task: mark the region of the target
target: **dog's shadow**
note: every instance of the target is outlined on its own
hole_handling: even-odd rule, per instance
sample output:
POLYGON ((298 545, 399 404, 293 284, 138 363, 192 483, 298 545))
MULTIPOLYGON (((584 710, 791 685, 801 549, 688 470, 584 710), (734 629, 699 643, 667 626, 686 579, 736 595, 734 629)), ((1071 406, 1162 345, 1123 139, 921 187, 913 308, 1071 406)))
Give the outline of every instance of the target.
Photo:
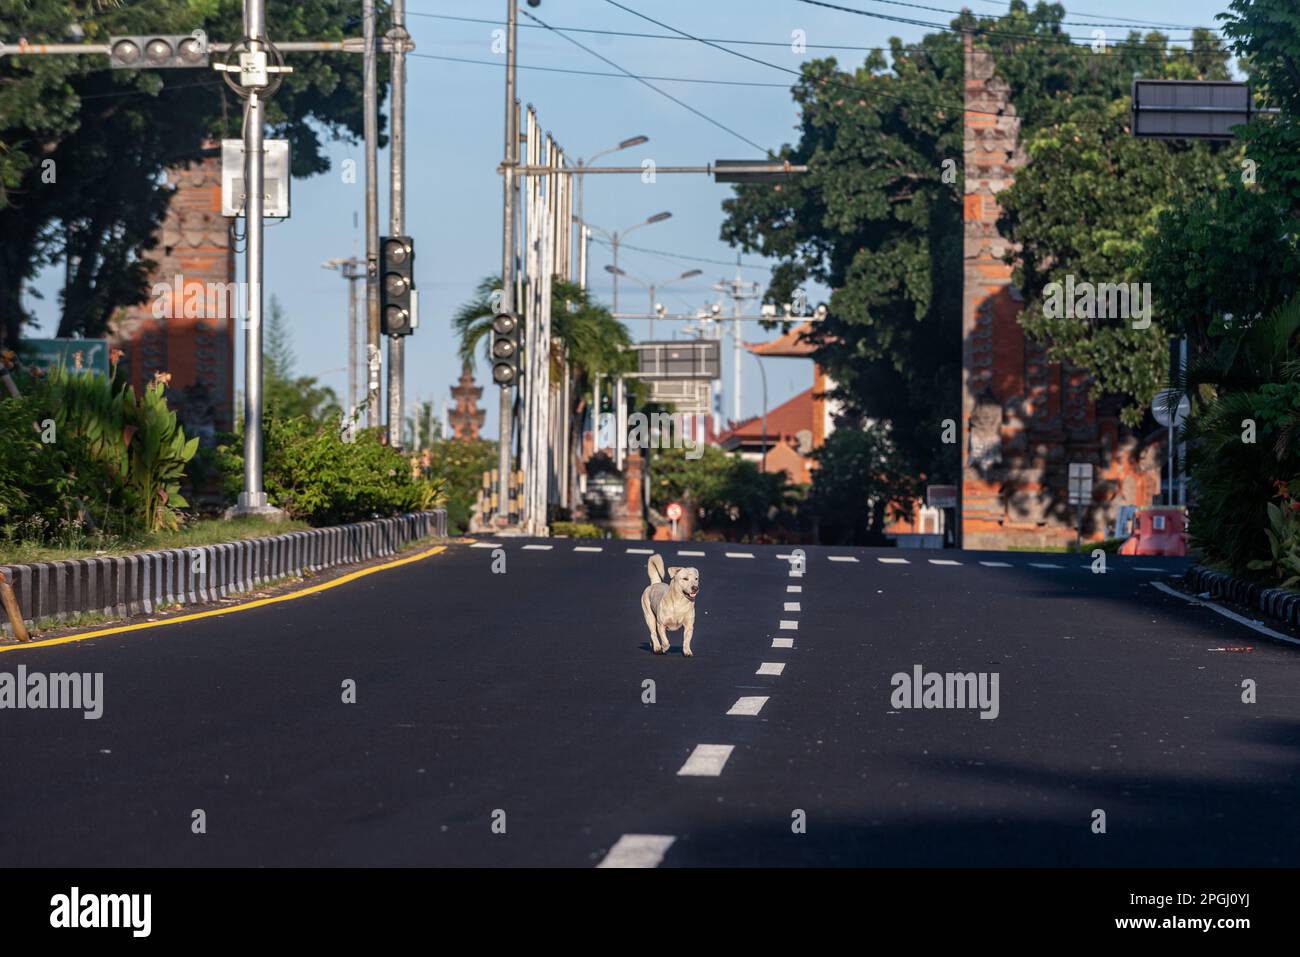
POLYGON ((668 651, 663 655, 659 655, 655 653, 652 645, 647 639, 640 644, 641 650, 655 657, 683 656, 681 645, 671 645, 668 651))

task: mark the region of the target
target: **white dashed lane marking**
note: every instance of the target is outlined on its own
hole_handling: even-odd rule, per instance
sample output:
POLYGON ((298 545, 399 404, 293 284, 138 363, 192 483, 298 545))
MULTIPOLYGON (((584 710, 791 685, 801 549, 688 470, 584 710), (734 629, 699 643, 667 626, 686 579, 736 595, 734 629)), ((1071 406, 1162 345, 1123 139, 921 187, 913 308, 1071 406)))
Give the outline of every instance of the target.
POLYGON ((605 857, 596 867, 600 868, 656 868, 677 838, 666 835, 626 834, 621 836, 605 857))
POLYGON ((963 563, 955 560, 943 559, 928 559, 929 563, 934 565, 949 566, 959 566, 963 563))
POLYGON ((736 701, 726 714, 737 716, 757 716, 769 698, 765 696, 743 696, 736 701))
POLYGON ((734 745, 698 744, 676 775, 680 776, 719 776, 734 749, 734 745))
POLYGON ((600 547, 582 546, 575 546, 574 551, 577 552, 600 553, 604 550, 600 547))
POLYGON ((498 548, 503 547, 500 543, 482 542, 476 542, 469 547, 474 548, 498 548))
POLYGON ((626 549, 626 554, 649 555, 654 554, 654 549, 632 548, 626 549))
POLYGON ((785 602, 782 609, 787 612, 798 612, 802 610, 799 602, 785 602))
POLYGON ((1008 568, 1013 567, 1011 564, 1003 562, 987 561, 981 561, 980 564, 987 567, 1008 568))
POLYGON ((891 564, 909 564, 909 560, 904 558, 895 558, 881 557, 877 559, 880 563, 891 564))
POLYGON ((777 676, 781 675, 785 667, 785 663, 763 662, 755 674, 760 675, 770 675, 777 676))
POLYGON ((856 563, 860 560, 853 556, 843 556, 831 555, 833 556, 828 556, 829 560, 835 562, 847 562, 856 563))
POLYGON ((781 619, 779 623, 779 630, 798 630, 798 622, 794 620, 781 619))
POLYGON ((794 644, 794 639, 789 637, 777 637, 773 639, 771 647, 776 648, 793 648, 794 644))
POLYGON ((1047 563, 1029 563, 1031 567, 1043 569, 1060 569, 1064 567, 1057 564, 1047 563))
POLYGON ((680 557, 705 557, 706 553, 702 551, 687 551, 679 550, 676 554, 680 557))
POLYGON ((787 593, 801 593, 802 589, 802 585, 787 585, 786 588, 787 593))
POLYGON ((523 550, 550 550, 554 547, 552 545, 534 544, 528 544, 523 546, 523 550))
POLYGON ((728 558, 750 559, 754 558, 754 554, 750 553, 726 552, 725 555, 728 558))

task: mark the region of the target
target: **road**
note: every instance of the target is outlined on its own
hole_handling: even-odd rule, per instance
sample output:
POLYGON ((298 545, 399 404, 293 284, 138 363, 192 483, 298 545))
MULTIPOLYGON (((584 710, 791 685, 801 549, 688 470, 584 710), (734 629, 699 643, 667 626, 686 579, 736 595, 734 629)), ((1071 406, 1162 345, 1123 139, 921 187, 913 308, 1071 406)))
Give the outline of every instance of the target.
POLYGON ((596 865, 628 862, 663 866, 810 865, 1293 865, 1300 857, 1294 811, 1300 797, 1299 649, 1267 641, 1246 627, 1157 589, 1183 568, 1181 560, 1111 558, 1106 574, 1093 574, 1084 556, 807 548, 805 574, 793 577, 786 549, 725 544, 659 546, 670 564, 693 564, 702 571, 694 657, 652 655, 638 604, 646 580, 644 543, 504 540, 500 550, 458 543, 444 553, 303 598, 239 613, 76 643, 0 653, 0 670, 103 672, 104 716, 91 721, 72 711, 0 710, 0 865, 596 865), (973 708, 896 709, 891 676, 923 671, 997 673, 998 717, 987 720, 973 708), (700 745, 731 746, 715 776, 678 774, 700 745), (741 698, 765 698, 756 714, 728 714, 741 698), (1242 703, 1242 680, 1256 681, 1258 702, 1242 703), (203 810, 207 833, 192 833, 195 809, 203 810), (343 703, 346 680, 355 681, 356 703, 343 703), (1105 811, 1105 833, 1094 833, 1095 810, 1105 811))

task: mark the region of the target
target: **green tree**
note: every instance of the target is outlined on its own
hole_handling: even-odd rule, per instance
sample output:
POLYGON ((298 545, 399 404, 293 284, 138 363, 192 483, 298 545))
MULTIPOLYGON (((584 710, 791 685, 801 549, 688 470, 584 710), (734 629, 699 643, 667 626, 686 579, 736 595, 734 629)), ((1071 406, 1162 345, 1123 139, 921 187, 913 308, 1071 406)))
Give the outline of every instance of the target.
MULTIPOLYGON (((145 258, 166 209, 169 191, 159 183, 163 171, 199 159, 206 141, 239 135, 243 103, 208 69, 110 70, 105 56, 5 56, 0 62, 0 342, 16 343, 30 317, 23 307, 23 287, 44 266, 61 261, 67 265, 58 335, 101 336, 117 308, 145 301, 147 273, 154 264, 145 258)), ((213 41, 234 41, 242 35, 242 0, 151 0, 147 3, 110 3, 99 0, 0 0, 0 19, 8 42, 20 36, 33 43, 64 42, 79 36, 86 42, 104 42, 110 34, 187 33, 202 28, 213 41)), ((294 176, 316 175, 330 168, 323 151, 325 138, 355 139, 362 131, 361 58, 322 53, 289 55, 295 70, 267 105, 268 135, 289 139, 294 176)), ((302 39, 341 40, 355 25, 353 0, 267 0, 273 42, 302 39)))
POLYGON ((265 405, 269 416, 284 418, 304 417, 319 424, 338 422, 342 410, 337 396, 331 388, 321 385, 314 376, 296 376, 296 358, 292 344, 292 334, 287 325, 287 319, 278 298, 272 295, 264 335, 263 364, 263 384, 265 405))
POLYGON ((1222 32, 1231 42, 1261 99, 1283 111, 1275 120, 1252 123, 1235 131, 1246 146, 1248 156, 1257 162, 1258 183, 1283 201, 1292 216, 1300 215, 1300 93, 1300 8, 1290 0, 1233 0, 1228 11, 1217 16, 1223 23, 1222 32))
POLYGON ((654 451, 650 483, 650 504, 662 512, 670 502, 679 502, 696 512, 698 529, 705 532, 717 532, 734 541, 746 536, 752 540, 788 505, 785 473, 762 473, 756 464, 714 446, 704 446, 694 451, 683 448, 667 448, 654 451))
POLYGON ((817 464, 805 508, 812 520, 817 541, 832 544, 881 544, 885 543, 884 529, 890 517, 906 517, 919 490, 915 480, 892 469, 895 455, 887 428, 874 426, 865 429, 848 427, 836 429, 816 453, 817 464))
MULTIPOLYGON (((550 345, 551 381, 556 384, 569 375, 572 399, 569 417, 570 449, 581 449, 581 430, 593 393, 594 376, 635 369, 636 355, 625 348, 632 343, 628 329, 578 285, 555 276, 552 281, 552 341, 550 345)), ((499 304, 500 278, 489 276, 479 282, 473 298, 462 305, 453 316, 452 325, 460 344, 459 357, 473 368, 479 349, 490 361, 491 323, 499 304)), ((630 393, 633 402, 639 401, 641 393, 639 381, 632 381, 630 393)))
MULTIPOLYGON (((632 368, 631 359, 623 349, 632 342, 627 328, 578 285, 556 276, 552 282, 552 335, 569 364, 577 383, 587 385, 592 375, 605 375, 632 368)), ((459 353, 462 360, 474 368, 479 351, 490 361, 491 322, 497 311, 501 282, 499 277, 489 276, 479 282, 473 298, 462 305, 453 316, 452 325, 459 341, 459 353)))
MULTIPOLYGON (((826 366, 850 415, 890 425, 892 470, 935 478, 956 476, 958 447, 938 442, 943 418, 958 418, 961 351, 962 240, 964 63, 961 34, 953 31, 927 35, 913 45, 892 39, 888 58, 874 52, 857 70, 841 69, 834 58, 807 63, 792 92, 800 113, 800 141, 779 151, 784 158, 809 164, 811 171, 780 186, 742 185, 727 202, 722 237, 736 246, 780 259, 768 289, 769 299, 785 302, 809 278, 832 288, 828 319, 816 329, 817 359, 826 366)), ((1007 224, 1029 248, 1030 273, 1021 277, 1031 288, 1056 254, 1109 263, 1133 253, 1129 228, 1154 214, 1153 199, 1137 194, 1142 184, 1162 187, 1154 202, 1157 207, 1170 186, 1162 167, 1177 147, 1120 143, 1119 104, 1135 76, 1225 76, 1225 54, 1208 30, 1195 30, 1191 49, 1169 48, 1165 34, 1134 32, 1102 53, 1071 43, 1063 6, 1013 1, 1006 15, 979 18, 967 12, 953 21, 954 28, 970 28, 976 44, 991 49, 1022 121, 1022 140, 1031 146, 1042 129, 1044 150, 1056 136, 1065 166, 1057 168, 1055 156, 1034 159, 1018 176, 1007 224), (1137 177, 1097 199, 1082 187, 1118 161, 1119 172, 1137 177), (1143 156, 1155 169, 1137 170, 1143 156)), ((1175 165, 1174 172, 1196 172, 1186 191, 1216 180, 1201 168, 1216 170, 1205 147, 1196 147, 1197 160, 1175 165)))
MULTIPOLYGON (((405 454, 385 444, 382 429, 359 429, 353 442, 345 442, 337 427, 298 416, 269 419, 265 431, 264 484, 271 503, 285 510, 292 517, 318 525, 336 524, 431 507, 440 502, 442 490, 437 482, 415 474, 405 454)), ((242 435, 235 435, 235 441, 217 448, 218 464, 225 475, 227 492, 232 498, 242 486, 242 435)))
POLYGON ((429 476, 443 484, 446 494, 450 530, 462 532, 468 528, 469 518, 482 484, 482 474, 497 467, 497 443, 485 440, 466 441, 438 438, 429 445, 431 467, 429 476))
POLYGON ((1167 286, 1143 270, 1143 244, 1155 235, 1161 210, 1222 186, 1238 162, 1237 150, 1133 138, 1128 128, 1130 107, 1127 94, 1122 98, 1073 98, 1065 115, 1030 132, 1024 141, 1029 163, 1019 171, 1014 184, 997 197, 1005 213, 1000 224, 1003 234, 1017 245, 1006 257, 1015 265, 1014 280, 1026 299, 1020 322, 1032 337, 1047 345, 1049 358, 1088 369, 1094 395, 1119 394, 1129 399, 1121 414, 1130 425, 1139 424, 1153 395, 1168 382, 1168 335, 1180 330, 1176 318, 1165 310, 1167 286), (1150 327, 1136 328, 1129 317, 1086 318, 1048 314, 1044 290, 1049 283, 1065 283, 1069 275, 1078 283, 1150 283, 1155 298, 1150 327))
POLYGON ((1195 494, 1190 525, 1192 542, 1206 561, 1222 563, 1228 570, 1240 574, 1269 556, 1268 507, 1279 494, 1279 484, 1288 499, 1300 495, 1300 330, 1300 299, 1296 299, 1247 326, 1239 325, 1224 331, 1214 353, 1195 360, 1177 385, 1196 396, 1195 412, 1184 429, 1189 455, 1189 470, 1195 494))

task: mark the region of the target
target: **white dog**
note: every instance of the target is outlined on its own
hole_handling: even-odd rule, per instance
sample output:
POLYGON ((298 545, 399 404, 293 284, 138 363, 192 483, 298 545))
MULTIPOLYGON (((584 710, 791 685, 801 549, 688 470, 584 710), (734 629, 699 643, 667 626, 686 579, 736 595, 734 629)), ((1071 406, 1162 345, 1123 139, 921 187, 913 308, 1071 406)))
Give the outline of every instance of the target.
POLYGON ((664 581, 665 568, 661 557, 656 554, 650 557, 647 563, 650 584, 642 593, 641 604, 655 654, 666 654, 670 646, 666 632, 683 628, 683 654, 688 657, 693 655, 691 646, 695 617, 695 600, 699 590, 700 575, 698 569, 673 567, 667 568, 668 582, 664 581))

